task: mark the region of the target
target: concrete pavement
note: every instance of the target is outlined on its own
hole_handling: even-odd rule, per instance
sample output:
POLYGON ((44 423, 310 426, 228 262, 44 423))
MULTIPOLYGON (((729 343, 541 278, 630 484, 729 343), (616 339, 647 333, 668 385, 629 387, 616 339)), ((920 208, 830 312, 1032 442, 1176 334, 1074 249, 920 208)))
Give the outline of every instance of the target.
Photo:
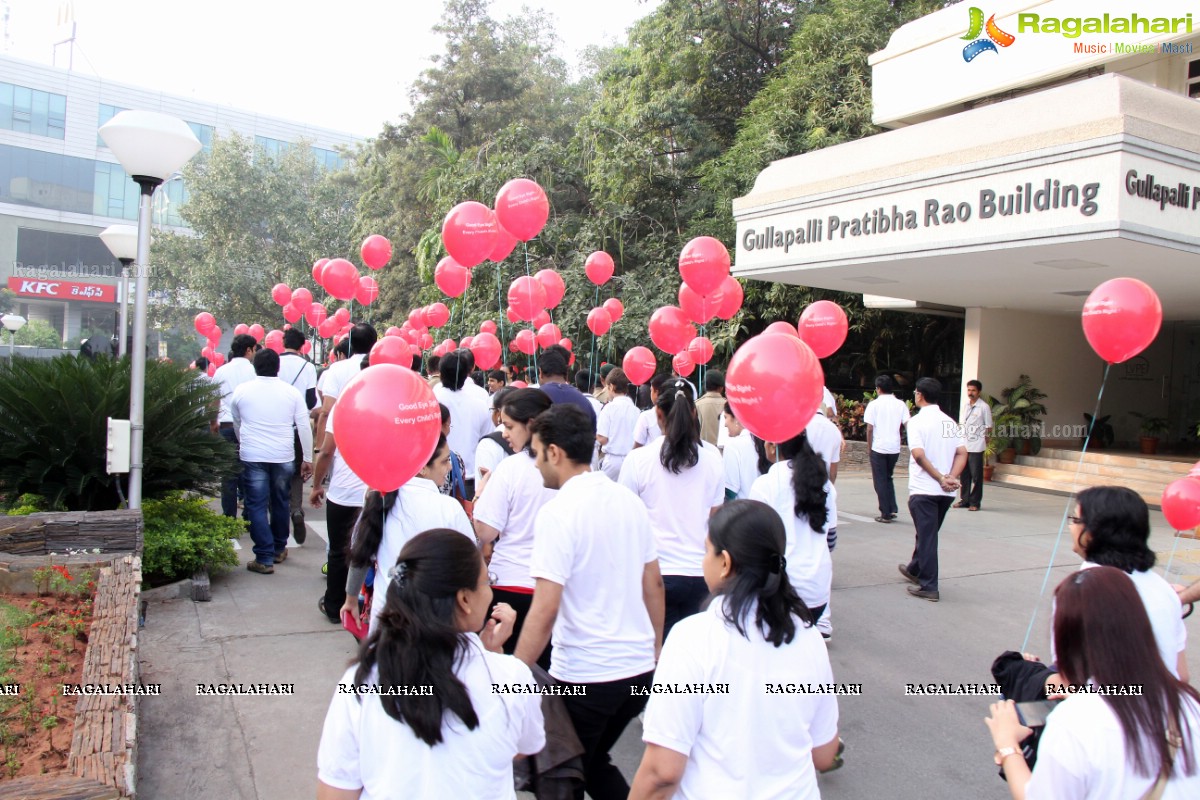
MULTIPOLYGON (((868 475, 847 472, 839 478, 839 541, 834 556, 832 663, 837 681, 862 684, 863 696, 840 698, 841 734, 846 743, 845 767, 821 778, 822 796, 830 800, 870 797, 913 799, 1007 798, 1008 793, 991 762, 991 745, 983 721, 990 698, 905 696, 905 683, 991 683, 990 663, 1003 649, 1020 649, 1034 608, 1039 610, 1027 650, 1048 654, 1049 593, 1078 563, 1065 532, 1044 598, 1038 599, 1067 499, 988 485, 981 512, 952 509, 943 528, 940 548, 941 602, 935 604, 909 597, 895 565, 911 555, 914 531, 905 509, 893 525, 874 523, 875 500, 868 475)), ((143 681, 163 683, 162 696, 142 698, 139 745, 139 795, 150 800, 219 797, 234 800, 294 800, 316 796, 316 754, 324 714, 338 678, 356 653, 353 638, 321 617, 315 605, 323 589, 324 512, 306 509, 311 532, 304 547, 290 546, 288 560, 269 577, 250 573, 243 567, 212 580, 212 603, 171 600, 150 604, 141 643, 143 681), (196 696, 196 683, 294 683, 295 695, 239 698, 196 696)), ((1169 579, 1176 583, 1200 577, 1200 543, 1180 539, 1169 579)), ((635 721, 614 751, 617 762, 631 779, 641 756, 640 728, 635 721)), ((1160 513, 1152 512, 1153 546, 1160 554, 1160 573, 1171 555, 1173 540, 1160 513)), ((1195 634, 1188 645, 1192 670, 1200 669, 1200 646, 1195 634)), ((251 559, 248 535, 242 538, 242 562, 251 559)))

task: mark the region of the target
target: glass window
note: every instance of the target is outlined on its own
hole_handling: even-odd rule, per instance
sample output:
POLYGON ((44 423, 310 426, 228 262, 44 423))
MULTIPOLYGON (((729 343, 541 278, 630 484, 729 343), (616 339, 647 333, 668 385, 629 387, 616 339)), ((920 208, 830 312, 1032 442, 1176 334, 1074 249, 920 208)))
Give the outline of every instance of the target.
POLYGON ((14 102, 12 118, 12 130, 20 132, 30 132, 30 123, 32 115, 32 89, 26 87, 14 86, 14 102))
POLYGON ((1188 78, 1186 88, 1188 97, 1200 99, 1200 59, 1195 59, 1188 64, 1188 78))
POLYGON ((324 148, 314 146, 311 148, 319 165, 329 171, 335 171, 341 169, 345 166, 345 159, 338 152, 324 148))
MULTIPOLYGON (((107 104, 99 104, 98 123, 97 127, 99 128, 109 121, 118 113, 126 109, 107 104)), ((107 147, 102 139, 97 133, 97 146, 102 147, 107 147)))
POLYGON ((255 136, 255 142, 256 146, 262 148, 270 158, 276 158, 285 153, 292 147, 291 143, 284 141, 262 136, 255 136))
POLYGON ((207 152, 211 151, 212 140, 216 129, 212 126, 191 122, 187 122, 188 125, 201 143, 203 152, 207 152))
POLYGON ((12 129, 13 99, 13 85, 5 83, 0 83, 0 128, 7 129, 12 129))
POLYGON ((61 139, 65 139, 65 119, 66 99, 64 95, 55 94, 7 83, 0 82, 0 129, 4 129, 61 139))
POLYGON ((94 161, 8 145, 0 145, 0 202, 87 214, 93 212, 94 161))
POLYGON ((48 135, 49 93, 38 91, 32 91, 32 100, 31 127, 33 133, 44 136, 48 135))
POLYGON ((66 96, 57 94, 48 94, 49 100, 48 123, 48 136, 60 139, 65 139, 66 103, 66 96))

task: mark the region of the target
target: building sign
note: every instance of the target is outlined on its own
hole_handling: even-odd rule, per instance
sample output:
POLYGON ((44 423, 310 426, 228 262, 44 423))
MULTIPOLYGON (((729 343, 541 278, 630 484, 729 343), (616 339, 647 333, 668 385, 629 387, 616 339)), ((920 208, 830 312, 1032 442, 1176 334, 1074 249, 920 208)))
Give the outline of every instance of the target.
POLYGON ((112 303, 116 303, 116 285, 100 284, 53 280, 41 280, 34 278, 10 277, 7 284, 9 290, 22 297, 112 303))

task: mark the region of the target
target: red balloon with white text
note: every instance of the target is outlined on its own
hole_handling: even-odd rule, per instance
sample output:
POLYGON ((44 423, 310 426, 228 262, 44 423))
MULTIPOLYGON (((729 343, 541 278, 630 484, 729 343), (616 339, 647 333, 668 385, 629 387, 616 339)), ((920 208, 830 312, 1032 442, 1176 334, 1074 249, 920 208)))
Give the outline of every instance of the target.
POLYGON ((1154 341, 1160 329, 1162 320, 1162 307, 1158 296, 1148 284, 1133 278, 1117 278, 1102 283, 1087 298, 1082 311, 1082 326, 1087 340, 1097 354, 1109 364, 1121 363, 1139 354, 1154 341))
POLYGON ((726 397, 738 420, 755 435, 768 442, 779 443, 787 441, 804 430, 821 402, 824 379, 820 363, 810 347, 794 335, 764 334, 751 338, 739 347, 730 362, 726 375, 726 397))

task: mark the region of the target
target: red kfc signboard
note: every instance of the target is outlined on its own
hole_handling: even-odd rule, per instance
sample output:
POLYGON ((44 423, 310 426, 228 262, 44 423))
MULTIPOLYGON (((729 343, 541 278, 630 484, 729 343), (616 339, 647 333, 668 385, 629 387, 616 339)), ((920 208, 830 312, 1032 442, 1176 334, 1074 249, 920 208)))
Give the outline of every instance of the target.
POLYGON ((111 285, 64 281, 55 279, 43 279, 16 277, 9 277, 7 288, 22 297, 45 298, 110 303, 116 303, 116 285, 111 285))

